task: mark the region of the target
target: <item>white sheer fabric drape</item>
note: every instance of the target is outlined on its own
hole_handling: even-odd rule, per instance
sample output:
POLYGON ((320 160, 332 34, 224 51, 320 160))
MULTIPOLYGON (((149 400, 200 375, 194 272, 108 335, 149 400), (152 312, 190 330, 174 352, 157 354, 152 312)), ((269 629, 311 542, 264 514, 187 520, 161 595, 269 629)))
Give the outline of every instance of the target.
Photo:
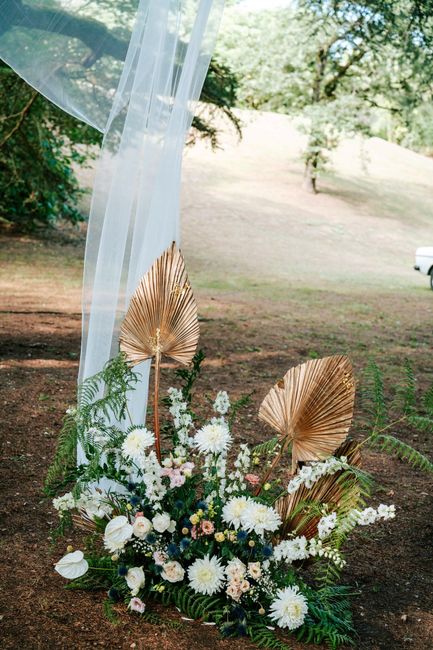
MULTIPOLYGON (((208 0, 184 3, 177 0, 155 0, 146 5, 145 10, 138 10, 138 16, 112 114, 117 112, 116 102, 123 103, 125 96, 129 97, 127 108, 111 124, 106 135, 94 189, 86 251, 83 312, 83 337, 80 371, 80 380, 98 371, 118 349, 118 330, 120 321, 142 274, 173 240, 179 240, 179 203, 181 163, 185 137, 193 116, 193 103, 199 96, 210 60, 223 2, 208 0), (119 129, 122 136, 117 140, 119 129)), ((130 397, 129 409, 134 422, 143 422, 145 413, 149 364, 145 363, 136 368, 142 383, 130 397)))
MULTIPOLYGON (((181 163, 186 134, 191 124, 195 102, 199 97, 209 64, 225 0, 94 0, 38 0, 37 4, 22 0, 0 0, 0 56, 38 89, 64 109, 94 125, 105 133, 93 192, 86 247, 83 298, 83 331, 79 381, 97 372, 118 351, 118 331, 120 322, 141 276, 173 240, 179 241, 179 206, 181 163), (89 40, 89 19, 106 23, 107 32, 94 30, 94 38, 89 40)), ((144 422, 149 370, 149 363, 137 367, 141 384, 130 397, 129 409, 135 422, 144 422)), ((79 449, 78 462, 86 460, 79 449)))

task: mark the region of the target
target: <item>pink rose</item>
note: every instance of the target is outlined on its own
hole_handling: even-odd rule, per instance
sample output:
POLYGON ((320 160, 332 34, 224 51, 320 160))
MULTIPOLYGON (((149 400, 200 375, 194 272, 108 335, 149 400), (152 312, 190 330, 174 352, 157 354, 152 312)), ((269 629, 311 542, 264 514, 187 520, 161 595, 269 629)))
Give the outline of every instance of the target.
POLYGON ((191 536, 193 539, 197 539, 198 535, 197 527, 195 524, 191 529, 191 536))
POLYGON ((132 610, 130 611, 135 611, 141 614, 144 613, 145 609, 145 605, 140 598, 136 597, 133 597, 130 601, 128 607, 132 610))
POLYGON ((204 534, 207 535, 213 534, 213 533, 215 529, 214 525, 211 521, 205 520, 201 522, 201 529, 204 534))
POLYGON ((245 477, 246 481, 247 481, 253 486, 255 486, 259 484, 260 480, 259 476, 258 476, 254 474, 246 474, 245 477))
POLYGON ((164 553, 160 551, 156 551, 153 553, 153 557, 155 564, 160 566, 164 565, 167 560, 168 560, 168 556, 164 553))
POLYGON ((136 519, 138 517, 143 517, 144 515, 144 513, 142 512, 139 512, 135 513, 135 515, 136 519))

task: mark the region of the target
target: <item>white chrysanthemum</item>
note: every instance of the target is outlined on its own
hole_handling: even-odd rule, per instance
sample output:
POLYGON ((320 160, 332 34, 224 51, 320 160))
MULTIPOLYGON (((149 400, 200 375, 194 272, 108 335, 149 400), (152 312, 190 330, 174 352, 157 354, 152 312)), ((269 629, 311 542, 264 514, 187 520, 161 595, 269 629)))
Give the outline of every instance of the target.
POLYGON ((244 512, 249 503, 250 499, 246 497, 234 497, 227 502, 224 506, 222 510, 222 519, 227 523, 232 526, 237 530, 241 524, 241 519, 244 512))
POLYGON ((226 414, 230 407, 230 402, 229 397, 226 391, 219 391, 214 402, 213 407, 215 411, 222 415, 226 414))
POLYGON ((307 601, 303 594, 299 593, 299 587, 293 586, 278 590, 276 599, 271 604, 269 617, 276 622, 279 627, 293 630, 299 627, 303 624, 306 615, 308 611, 307 601))
POLYGON ((272 508, 260 503, 258 503, 250 499, 246 507, 241 516, 241 525, 249 532, 253 531, 257 534, 262 535, 267 531, 273 532, 278 529, 282 522, 278 513, 272 508))
POLYGON ((146 449, 154 444, 155 440, 154 434, 146 428, 135 429, 128 434, 122 444, 122 454, 127 458, 134 460, 141 457, 144 453, 146 449))
POLYGON ((335 527, 337 522, 337 515, 335 512, 327 516, 321 518, 318 524, 318 532, 320 539, 324 539, 329 536, 332 531, 335 527))
POLYGON ((220 561, 216 556, 209 557, 209 555, 202 559, 198 559, 188 568, 188 575, 190 586, 195 592, 208 595, 212 595, 220 590, 224 582, 224 568, 221 566, 220 561))
POLYGON ((232 437, 227 424, 220 420, 214 420, 209 424, 198 430, 194 438, 195 445, 199 450, 201 452, 207 454, 219 454, 228 450, 232 441, 232 437))

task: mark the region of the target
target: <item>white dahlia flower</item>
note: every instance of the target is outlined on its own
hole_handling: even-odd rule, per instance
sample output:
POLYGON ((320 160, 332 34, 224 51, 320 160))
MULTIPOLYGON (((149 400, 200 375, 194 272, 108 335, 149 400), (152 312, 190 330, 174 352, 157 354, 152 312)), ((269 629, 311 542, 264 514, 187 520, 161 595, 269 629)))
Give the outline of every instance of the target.
POLYGON ((272 508, 260 503, 258 503, 250 499, 246 507, 241 516, 241 523, 243 528, 250 532, 254 531, 257 534, 264 535, 265 531, 269 531, 272 532, 278 529, 282 522, 278 513, 272 508))
POLYGON ((276 622, 279 627, 293 630, 299 627, 303 624, 308 608, 307 601, 304 595, 300 593, 298 586, 294 586, 278 590, 276 599, 271 604, 269 617, 276 622))
POLYGON ((209 555, 202 559, 198 559, 188 568, 188 576, 190 585, 195 592, 208 595, 212 595, 220 590, 224 582, 224 569, 220 563, 220 559, 215 556, 209 557, 209 555))
POLYGON ((123 442, 121 447, 123 456, 131 460, 135 460, 141 457, 144 453, 146 449, 154 444, 155 440, 154 434, 146 428, 132 430, 126 437, 123 442))
POLYGON ((211 423, 206 425, 196 432, 194 439, 194 443, 200 452, 207 454, 219 454, 227 451, 231 445, 232 439, 228 426, 223 420, 213 419, 211 423))
POLYGON ((222 519, 227 523, 232 526, 237 530, 241 524, 242 517, 250 501, 249 497, 234 497, 229 500, 224 506, 222 510, 222 519))

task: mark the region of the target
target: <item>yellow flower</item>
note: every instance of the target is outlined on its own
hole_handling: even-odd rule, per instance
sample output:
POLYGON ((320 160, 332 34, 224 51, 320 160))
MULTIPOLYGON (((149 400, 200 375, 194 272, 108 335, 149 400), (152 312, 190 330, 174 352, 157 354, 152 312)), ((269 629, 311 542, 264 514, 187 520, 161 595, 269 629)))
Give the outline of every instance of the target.
POLYGON ((194 514, 190 516, 190 522, 194 525, 198 524, 199 522, 199 516, 196 514, 194 514))
POLYGON ((202 517, 204 513, 202 509, 199 509, 196 514, 197 514, 198 517, 202 517))
POLYGON ((248 544, 252 549, 255 545, 255 541, 253 540, 249 540, 248 544))
POLYGON ((182 532, 183 535, 188 535, 189 533, 189 529, 187 527, 183 527, 181 532, 182 532))
POLYGON ((263 489, 266 491, 267 491, 271 488, 271 484, 270 483, 266 483, 263 485, 263 489))
POLYGON ((111 559, 114 563, 115 562, 119 559, 119 555, 115 554, 114 553, 111 557, 111 559))
POLYGON ((72 545, 68 545, 66 551, 67 549, 68 554, 69 553, 73 552, 73 547, 72 545))
POLYGON ((258 456, 254 456, 256 457, 253 457, 253 464, 255 465, 259 465, 260 463, 260 458, 258 456))
POLYGON ((261 615, 264 615, 265 613, 265 609, 263 607, 260 607, 259 611, 258 609, 258 613, 261 615))
POLYGON ((224 542, 225 538, 225 536, 223 532, 216 532, 214 536, 216 541, 219 542, 224 542))
POLYGON ((129 502, 126 506, 127 510, 130 510, 128 511, 132 510, 132 506, 129 502))

